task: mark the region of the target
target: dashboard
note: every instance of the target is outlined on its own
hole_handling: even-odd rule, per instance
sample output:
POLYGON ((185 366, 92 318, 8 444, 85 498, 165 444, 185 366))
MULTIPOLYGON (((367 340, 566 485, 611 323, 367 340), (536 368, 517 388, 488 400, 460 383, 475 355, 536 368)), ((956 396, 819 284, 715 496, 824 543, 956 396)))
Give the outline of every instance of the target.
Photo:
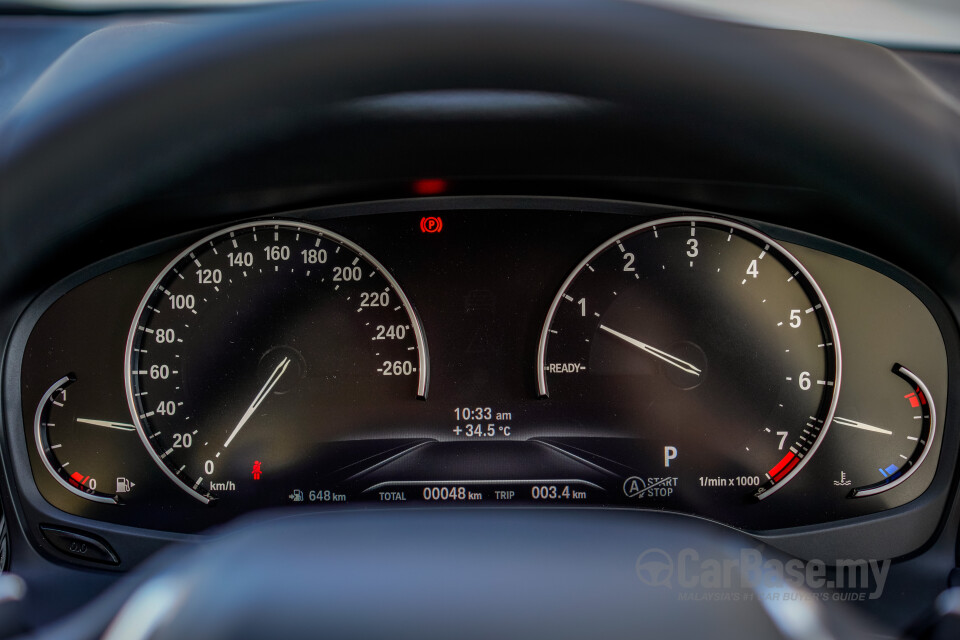
POLYGON ((935 316, 944 310, 920 283, 861 252, 780 227, 700 211, 602 201, 442 197, 394 202, 395 211, 370 213, 360 206, 305 210, 188 233, 140 247, 73 275, 36 300, 13 336, 21 428, 16 434, 28 452, 30 478, 46 502, 65 513, 106 523, 191 534, 263 508, 594 506, 675 511, 758 532, 815 525, 825 530, 895 509, 914 511, 913 530, 920 529, 924 502, 942 500, 933 480, 951 474, 955 460, 942 456, 947 395, 947 342, 935 316))
POLYGON ((72 637, 135 637, 136 620, 170 626, 148 637, 233 637, 224 620, 249 634, 291 637, 322 624, 388 638, 401 626, 432 637, 522 623, 526 636, 581 637, 599 629, 667 635, 731 629, 738 634, 757 615, 773 637, 793 637, 761 596, 769 588, 666 590, 651 576, 692 549, 729 560, 736 549, 823 566, 833 580, 850 564, 885 568, 875 590, 834 582, 822 599, 902 630, 957 582, 960 314, 958 183, 960 64, 952 53, 897 50, 843 38, 717 21, 628 2, 330 2, 187 12, 0 14, 0 329, 3 335, 0 560, 27 585, 23 616, 32 630, 59 619, 72 637), (436 624, 405 618, 434 597, 448 604, 436 624), (748 593, 751 599, 714 608, 713 596, 748 593), (367 615, 371 598, 393 603, 380 615, 367 615))

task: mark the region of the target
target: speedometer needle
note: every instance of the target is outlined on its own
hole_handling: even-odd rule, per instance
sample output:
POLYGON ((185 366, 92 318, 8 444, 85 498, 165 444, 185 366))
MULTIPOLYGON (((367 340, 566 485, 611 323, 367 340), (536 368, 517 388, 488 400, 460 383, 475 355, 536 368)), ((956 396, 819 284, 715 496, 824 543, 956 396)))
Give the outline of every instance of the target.
POLYGON ((701 369, 685 361, 665 352, 601 324, 599 328, 616 337, 677 368, 687 373, 697 376, 701 375, 701 369))
POLYGON ((224 448, 228 447, 229 445, 260 405, 271 392, 286 371, 291 361, 290 357, 285 357, 277 366, 273 371, 248 408, 224 444, 224 448))

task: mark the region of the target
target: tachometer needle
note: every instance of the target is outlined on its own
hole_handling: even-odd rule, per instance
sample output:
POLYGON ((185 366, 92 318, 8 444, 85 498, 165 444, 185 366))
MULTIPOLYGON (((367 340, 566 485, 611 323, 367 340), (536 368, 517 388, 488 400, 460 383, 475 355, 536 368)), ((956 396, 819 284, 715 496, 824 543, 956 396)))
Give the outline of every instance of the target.
POLYGON ((224 448, 228 447, 229 445, 260 405, 272 391, 287 369, 291 361, 290 357, 285 357, 277 366, 273 371, 248 408, 224 444, 224 448))
POLYGON ((884 429, 857 421, 835 416, 833 419, 834 424, 851 427, 892 436, 892 431, 884 429))
POLYGON ((131 424, 95 419, 77 418, 75 422, 96 426, 111 428, 124 431, 134 431, 136 430, 135 426, 131 424))
POLYGON ((646 352, 651 355, 664 361, 687 373, 697 376, 701 375, 701 369, 674 356, 601 324, 599 328, 616 337, 646 352))

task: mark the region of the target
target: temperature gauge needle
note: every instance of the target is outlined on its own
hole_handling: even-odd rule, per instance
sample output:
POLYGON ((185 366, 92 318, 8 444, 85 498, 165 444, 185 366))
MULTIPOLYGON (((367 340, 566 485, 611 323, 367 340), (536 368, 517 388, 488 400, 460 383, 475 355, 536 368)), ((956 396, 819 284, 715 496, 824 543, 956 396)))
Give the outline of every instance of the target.
POLYGON ((833 420, 834 424, 856 428, 886 435, 893 435, 892 431, 884 429, 857 421, 835 416, 833 420))
POLYGON ((665 352, 601 324, 598 328, 634 346, 655 357, 660 359, 685 372, 700 377, 701 369, 685 361, 665 352))
POLYGON ((290 357, 285 357, 277 366, 273 371, 248 408, 224 444, 224 448, 228 447, 244 425, 252 416, 260 405, 272 391, 287 369, 291 361, 290 357))
POLYGON ((90 425, 103 427, 126 431, 134 431, 136 430, 135 426, 131 424, 97 419, 77 418, 76 422, 90 425))

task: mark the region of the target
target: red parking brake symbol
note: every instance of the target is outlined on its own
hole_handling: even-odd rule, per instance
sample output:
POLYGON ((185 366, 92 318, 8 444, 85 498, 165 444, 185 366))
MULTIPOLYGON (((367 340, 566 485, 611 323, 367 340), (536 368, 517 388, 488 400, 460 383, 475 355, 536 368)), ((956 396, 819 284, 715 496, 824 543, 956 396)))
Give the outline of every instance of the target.
POLYGON ((259 480, 261 476, 261 461, 255 461, 253 465, 252 473, 254 480, 259 480))
POLYGON ((424 216, 420 222, 420 229, 422 233, 439 233, 443 227, 443 222, 441 216, 424 216))

